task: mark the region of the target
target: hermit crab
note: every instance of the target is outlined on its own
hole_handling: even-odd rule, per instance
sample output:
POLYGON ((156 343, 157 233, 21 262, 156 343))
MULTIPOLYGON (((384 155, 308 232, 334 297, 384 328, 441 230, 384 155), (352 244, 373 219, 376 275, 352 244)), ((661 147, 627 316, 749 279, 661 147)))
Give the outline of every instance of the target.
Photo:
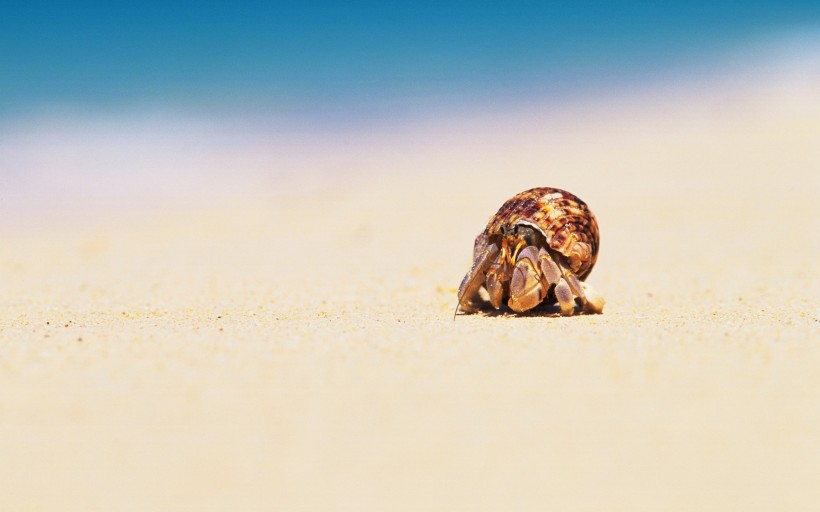
POLYGON ((516 313, 526 312, 542 303, 551 304, 558 303, 562 317, 572 315, 577 303, 584 312, 602 313, 605 300, 591 286, 584 282, 596 262, 599 248, 599 235, 597 221, 585 202, 569 192, 557 188, 541 187, 522 192, 506 201, 475 240, 472 266, 461 283, 458 294, 458 308, 467 313, 476 312, 489 301, 493 308, 500 309, 505 301, 508 307, 516 313))

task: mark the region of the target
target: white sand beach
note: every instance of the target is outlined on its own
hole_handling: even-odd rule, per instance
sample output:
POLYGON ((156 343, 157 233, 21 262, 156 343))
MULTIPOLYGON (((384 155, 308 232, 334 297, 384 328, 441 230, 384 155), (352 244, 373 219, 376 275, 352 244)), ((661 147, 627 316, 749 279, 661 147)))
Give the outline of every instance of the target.
MULTIPOLYGON (((104 204, 105 186, 127 191, 129 184, 102 183, 101 196, 42 196, 43 206, 3 221, 0 236, 0 510, 449 510, 679 510, 810 511, 820 502, 820 210, 820 89, 800 82, 739 89, 730 83, 554 105, 536 105, 427 119, 374 131, 293 141, 289 148, 268 149, 262 136, 250 145, 208 149, 234 156, 224 161, 186 161, 195 174, 202 164, 216 176, 205 193, 178 194, 187 180, 163 197, 104 204), (505 199, 535 185, 565 188, 585 199, 599 219, 602 239, 598 263, 589 280, 608 300, 603 314, 563 318, 546 315, 460 315, 453 320, 457 286, 469 266, 473 239, 505 199), (265 181, 265 170, 283 161, 298 171, 265 181), (255 172, 217 172, 238 162, 255 172)), ((17 160, 34 161, 37 136, 16 138, 17 160)))

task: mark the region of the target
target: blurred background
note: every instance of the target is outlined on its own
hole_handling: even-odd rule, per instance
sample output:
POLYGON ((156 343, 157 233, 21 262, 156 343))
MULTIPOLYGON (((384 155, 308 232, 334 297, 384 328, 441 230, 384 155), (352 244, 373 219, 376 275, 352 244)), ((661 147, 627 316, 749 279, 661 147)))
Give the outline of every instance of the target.
POLYGON ((820 1, 468 2, 167 2, 30 1, 3 5, 0 23, 0 510, 266 510, 493 510, 817 510, 820 467, 820 344, 820 1), (589 282, 608 300, 604 315, 453 315, 459 282, 469 267, 473 239, 504 200, 535 185, 565 188, 587 201, 601 226, 601 252, 589 282))
POLYGON ((815 107, 820 88, 820 5, 816 1, 736 1, 645 2, 206 2, 141 2, 136 4, 101 2, 21 2, 5 8, 0 20, 0 185, 4 222, 34 212, 64 218, 67 214, 164 202, 196 201, 338 186, 358 176, 400 172, 447 172, 470 167, 475 178, 492 179, 510 165, 509 153, 528 160, 517 165, 545 166, 545 148, 570 132, 583 139, 599 132, 654 131, 671 114, 678 126, 726 119, 735 111, 776 105, 777 112, 815 107))

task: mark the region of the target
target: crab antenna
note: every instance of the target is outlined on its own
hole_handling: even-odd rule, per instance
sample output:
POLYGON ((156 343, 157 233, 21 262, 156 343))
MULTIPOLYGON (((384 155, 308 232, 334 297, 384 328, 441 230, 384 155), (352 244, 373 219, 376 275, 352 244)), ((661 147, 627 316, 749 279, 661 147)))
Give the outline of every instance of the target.
POLYGON ((459 307, 461 306, 461 301, 462 297, 460 295, 458 298, 458 301, 454 311, 453 317, 453 321, 455 321, 459 307))

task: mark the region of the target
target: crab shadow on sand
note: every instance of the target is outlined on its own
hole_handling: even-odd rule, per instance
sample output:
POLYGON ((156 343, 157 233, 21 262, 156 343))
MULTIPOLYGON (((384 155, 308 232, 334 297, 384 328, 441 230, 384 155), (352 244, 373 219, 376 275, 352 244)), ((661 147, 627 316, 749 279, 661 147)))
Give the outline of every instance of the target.
MULTIPOLYGON (((561 317, 561 311, 558 303, 548 304, 550 303, 542 303, 534 308, 522 313, 517 313, 504 304, 500 309, 495 309, 489 303, 479 308, 475 313, 465 313, 459 310, 456 316, 472 316, 474 315, 493 318, 500 317, 504 318, 513 317, 561 317)), ((576 304, 572 315, 566 318, 580 317, 581 316, 593 315, 596 313, 591 313, 585 312, 582 306, 576 304)))

